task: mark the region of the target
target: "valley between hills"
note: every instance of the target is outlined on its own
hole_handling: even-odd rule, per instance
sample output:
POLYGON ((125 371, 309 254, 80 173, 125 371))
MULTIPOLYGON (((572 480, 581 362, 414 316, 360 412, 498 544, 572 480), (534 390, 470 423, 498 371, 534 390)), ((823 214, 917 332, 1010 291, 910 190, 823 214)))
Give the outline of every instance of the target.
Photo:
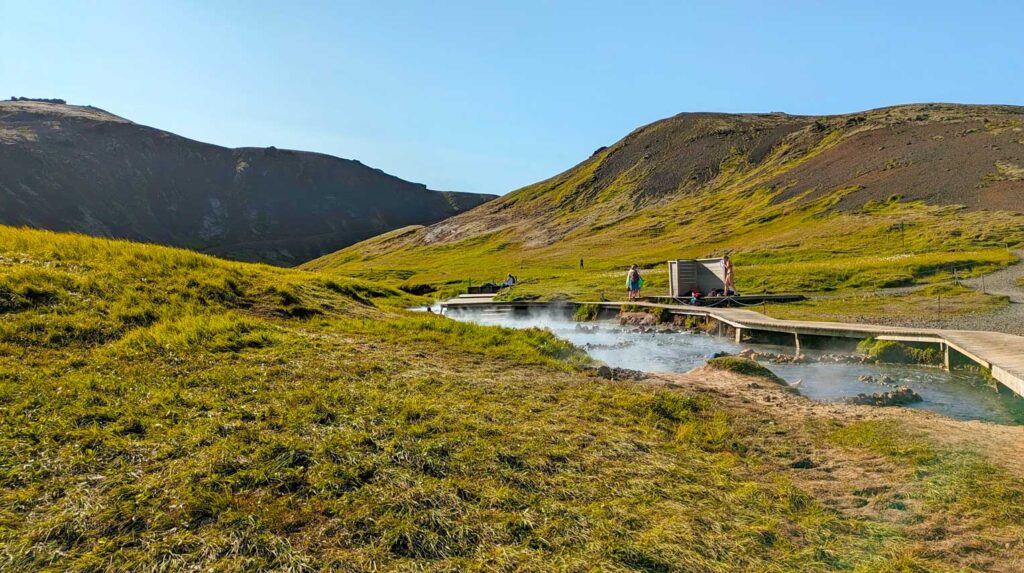
POLYGON ((401 309, 424 301, 383 285, 326 274, 220 260, 186 250, 0 226, 0 445, 0 564, 7 570, 101 571, 211 569, 229 571, 583 569, 685 571, 1016 571, 1024 561, 1024 476, 1014 454, 1022 439, 1021 427, 955 420, 921 411, 818 404, 757 375, 709 369, 618 383, 597 377, 586 354, 544 330, 484 327, 401 309))
MULTIPOLYGON (((443 299, 472 282, 500 281, 510 271, 522 280, 508 296, 523 299, 617 299, 623 291, 625 271, 632 263, 644 269, 648 293, 661 294, 667 290, 666 259, 731 255, 737 267, 737 288, 742 293, 798 293, 812 295, 810 303, 767 309, 774 317, 872 321, 888 318, 899 324, 938 324, 967 315, 1005 313, 1013 296, 989 296, 962 281, 1017 264, 1024 229, 1024 107, 922 104, 886 108, 845 115, 816 117, 779 114, 682 114, 639 128, 568 171, 431 226, 406 227, 306 263, 303 268, 343 273, 424 291, 427 286, 443 299)), ((1022 321, 1008 321, 1004 329, 1020 335, 1022 321)))
MULTIPOLYGON (((587 352, 545 329, 484 326, 413 310, 513 271, 522 281, 501 296, 521 300, 622 298, 625 268, 638 263, 652 293, 666 289, 665 259, 732 254, 740 292, 800 292, 811 296, 804 303, 767 306, 769 315, 882 322, 928 321, 938 311, 954 322, 1014 311, 1024 239, 1024 109, 1012 106, 908 105, 837 116, 769 114, 682 114, 640 128, 564 173, 494 199, 431 192, 335 158, 297 152, 216 149, 126 122, 90 107, 59 113, 0 104, 3 170, 0 239, 0 554, 0 571, 462 571, 901 572, 1018 571, 1024 568, 1024 469, 1018 460, 1024 426, 946 417, 930 411, 814 401, 752 360, 734 356, 716 358, 688 372, 636 372, 611 380, 587 352), (243 180, 260 171, 272 184, 184 185, 139 168, 167 146, 194 149, 219 177, 246 161, 243 180), (325 208, 345 171, 393 190, 370 192, 386 226, 359 236, 334 219, 350 207, 325 208), (331 241, 275 236, 284 226, 246 223, 247 206, 278 223, 300 212, 309 230, 330 229, 331 241), (68 158, 105 168, 93 187, 74 187, 61 178, 79 169, 53 170, 68 158), (226 207, 223 234, 197 239, 213 197, 226 207), (392 203, 419 212, 422 204, 446 203, 421 225, 384 212, 392 203), (271 248, 231 248, 260 229, 271 248), (69 188, 93 201, 84 211, 68 200, 69 188), (325 179, 287 178, 325 168, 325 179), (115 169, 106 162, 123 154, 133 160, 115 169), (125 132, 146 142, 121 148, 125 132)), ((182 166, 160 163, 168 174, 195 173, 182 166)))

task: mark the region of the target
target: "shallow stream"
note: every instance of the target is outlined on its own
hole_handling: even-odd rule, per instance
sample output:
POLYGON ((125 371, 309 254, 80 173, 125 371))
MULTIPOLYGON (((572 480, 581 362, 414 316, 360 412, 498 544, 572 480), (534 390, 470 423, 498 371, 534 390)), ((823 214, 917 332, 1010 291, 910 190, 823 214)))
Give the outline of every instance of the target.
MULTIPOLYGON (((885 364, 844 364, 811 362, 806 364, 762 364, 791 383, 800 381, 798 387, 802 394, 816 400, 834 401, 864 393, 877 393, 893 389, 882 384, 862 381, 858 377, 865 375, 878 379, 888 375, 896 384, 911 388, 923 397, 923 401, 908 406, 937 412, 956 419, 976 419, 1008 424, 1024 424, 1024 400, 1007 391, 997 392, 981 374, 967 370, 948 372, 938 367, 885 364)), ((580 324, 566 319, 549 316, 520 317, 485 313, 464 313, 451 318, 482 324, 519 328, 538 327, 547 329, 587 351, 590 356, 611 366, 651 372, 661 371, 685 372, 702 365, 716 352, 736 353, 746 348, 780 354, 793 354, 793 347, 758 344, 736 344, 727 338, 686 332, 670 333, 636 333, 616 322, 602 321, 580 324)), ((805 354, 812 358, 826 352, 809 350, 805 354)))

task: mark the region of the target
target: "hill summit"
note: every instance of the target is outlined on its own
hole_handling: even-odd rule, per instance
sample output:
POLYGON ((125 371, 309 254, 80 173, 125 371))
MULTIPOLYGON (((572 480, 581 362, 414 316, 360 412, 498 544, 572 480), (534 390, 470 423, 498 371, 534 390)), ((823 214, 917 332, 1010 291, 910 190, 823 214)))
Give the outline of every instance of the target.
POLYGON ((431 191, 421 184, 411 183, 354 161, 317 153, 270 148, 228 148, 202 143, 132 122, 98 108, 63 104, 63 100, 17 99, 0 103, 0 223, 181 246, 235 259, 293 265, 400 226, 433 223, 494 198, 489 195, 431 191))

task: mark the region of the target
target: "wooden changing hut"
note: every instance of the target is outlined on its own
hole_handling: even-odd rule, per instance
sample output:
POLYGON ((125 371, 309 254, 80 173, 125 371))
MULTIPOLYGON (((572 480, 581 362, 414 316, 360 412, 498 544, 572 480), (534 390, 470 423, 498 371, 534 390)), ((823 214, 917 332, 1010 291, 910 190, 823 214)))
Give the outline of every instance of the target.
POLYGON ((673 298, 689 297, 694 286, 705 295, 715 289, 723 289, 725 275, 723 258, 708 258, 706 259, 681 259, 668 261, 669 271, 669 296, 673 298))

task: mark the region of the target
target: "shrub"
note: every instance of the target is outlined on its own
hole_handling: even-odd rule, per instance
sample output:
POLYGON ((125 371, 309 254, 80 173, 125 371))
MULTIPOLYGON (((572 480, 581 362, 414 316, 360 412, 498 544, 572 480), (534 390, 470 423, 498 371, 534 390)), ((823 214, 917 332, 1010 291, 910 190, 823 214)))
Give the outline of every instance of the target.
POLYGON ((656 307, 641 305, 628 304, 620 306, 620 313, 644 313, 649 314, 655 317, 657 322, 660 323, 668 322, 672 320, 672 316, 671 311, 663 307, 656 307))
POLYGON ((403 284, 398 287, 399 290, 415 296, 422 296, 436 292, 437 288, 429 284, 423 284, 418 283, 414 284, 403 284))
POLYGON ((858 344, 858 351, 882 362, 909 364, 941 364, 943 360, 941 353, 935 348, 918 348, 894 341, 879 340, 869 337, 858 344))
POLYGON ((580 304, 576 309, 573 315, 573 321, 582 322, 596 320, 600 311, 599 305, 593 304, 580 304))
POLYGON ((725 356, 716 358, 707 361, 707 365, 712 369, 732 372, 748 376, 763 378, 772 382, 780 384, 787 384, 784 380, 765 367, 752 360, 735 356, 725 356))

